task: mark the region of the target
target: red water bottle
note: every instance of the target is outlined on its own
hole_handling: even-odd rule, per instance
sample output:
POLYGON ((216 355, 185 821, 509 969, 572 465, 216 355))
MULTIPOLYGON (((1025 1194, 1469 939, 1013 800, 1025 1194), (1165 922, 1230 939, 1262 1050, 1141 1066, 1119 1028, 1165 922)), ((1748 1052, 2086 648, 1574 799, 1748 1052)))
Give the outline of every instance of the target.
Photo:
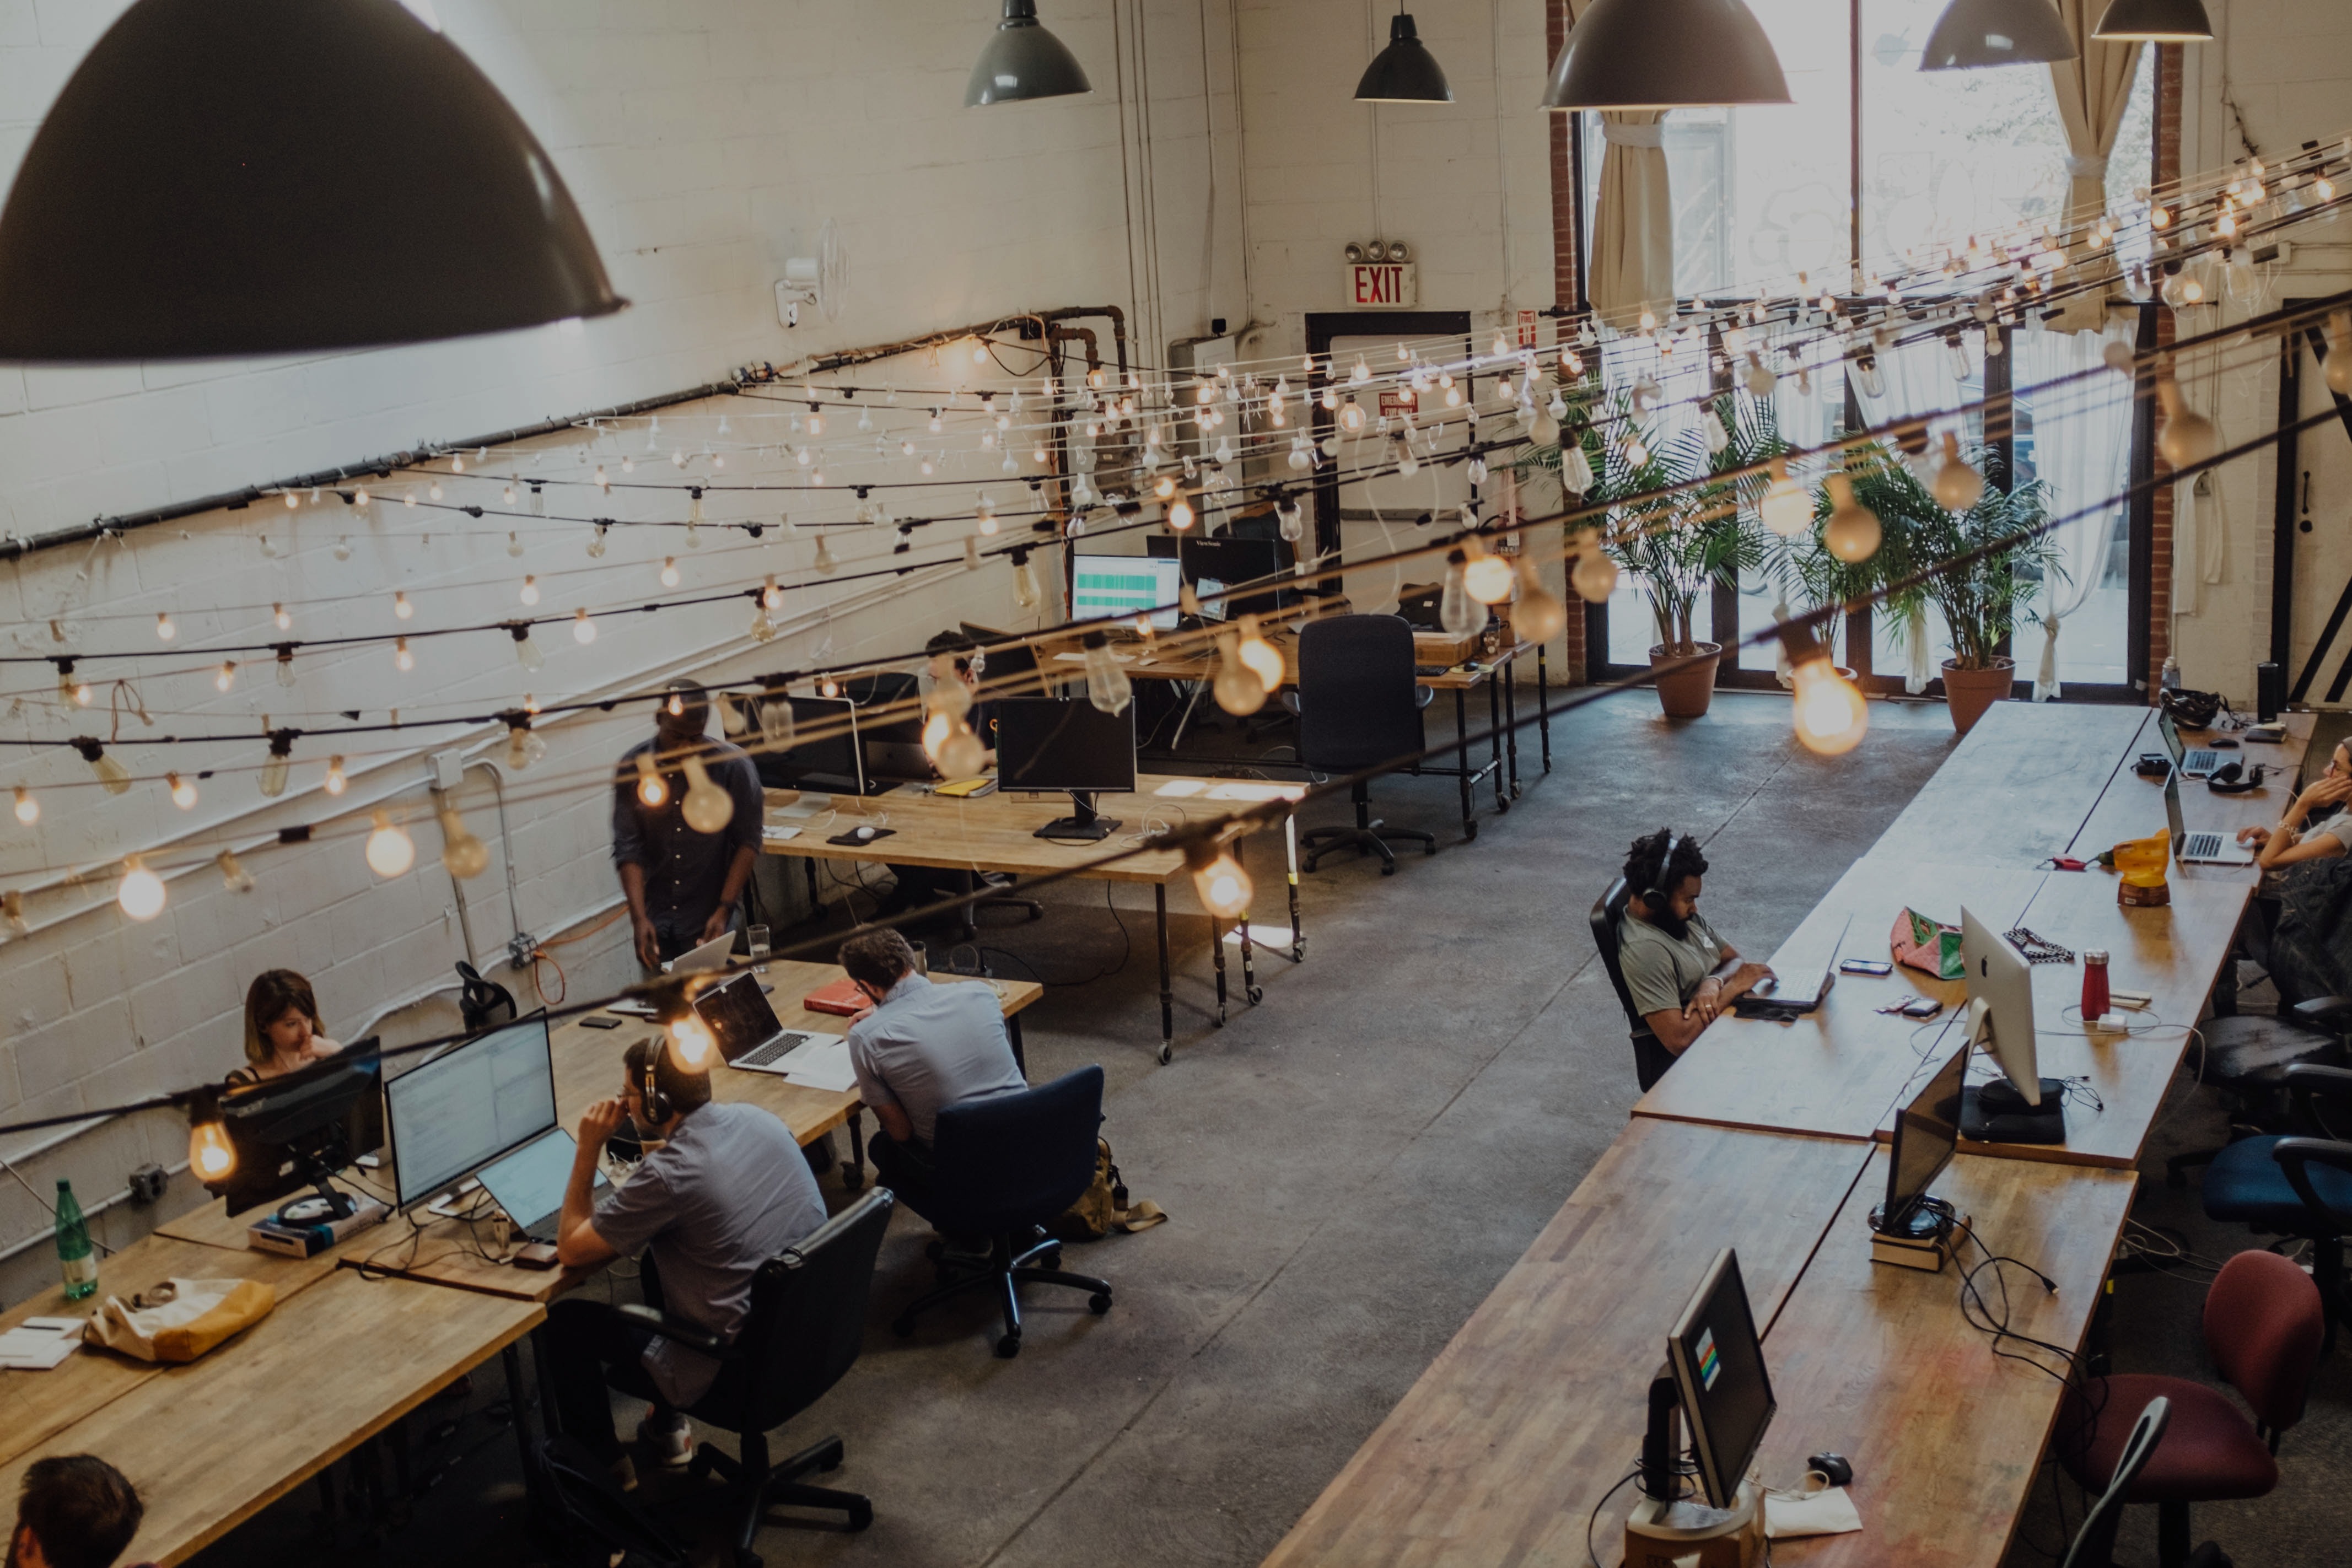
POLYGON ((2108 980, 2108 952, 2102 950, 2086 950, 2082 954, 2083 972, 2082 1012, 2085 1025, 2096 1023, 2110 1008, 2110 995, 2108 980))

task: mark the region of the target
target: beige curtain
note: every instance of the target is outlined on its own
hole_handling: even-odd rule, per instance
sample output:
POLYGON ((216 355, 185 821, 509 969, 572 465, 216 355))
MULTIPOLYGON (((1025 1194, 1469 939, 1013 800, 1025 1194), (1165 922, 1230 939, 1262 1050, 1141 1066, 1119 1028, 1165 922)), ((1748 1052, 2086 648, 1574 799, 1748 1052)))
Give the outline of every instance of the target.
MULTIPOLYGON (((1666 157, 1662 146, 1662 112, 1604 113, 1601 117, 1606 141, 1590 251, 1589 294, 1596 315, 1615 325, 1631 325, 1645 307, 1665 318, 1675 298, 1673 213, 1666 157)), ((1570 26, 1593 0, 1567 0, 1570 26)))
MULTIPOLYGON (((2054 94, 2068 143, 2070 184, 2067 221, 2070 227, 2095 222, 2105 208, 2105 167, 2126 108, 2142 44, 2101 42, 2092 32, 2110 0, 2057 0, 2063 21, 2078 47, 2077 58, 2050 65, 2054 94)), ((2052 329, 2073 331, 2101 329, 2105 311, 2105 293, 2087 293, 2070 299, 2052 329)), ((2097 258, 2080 276, 2084 282, 2119 277, 2111 256, 2078 244, 2073 250, 2078 259, 2097 258)))

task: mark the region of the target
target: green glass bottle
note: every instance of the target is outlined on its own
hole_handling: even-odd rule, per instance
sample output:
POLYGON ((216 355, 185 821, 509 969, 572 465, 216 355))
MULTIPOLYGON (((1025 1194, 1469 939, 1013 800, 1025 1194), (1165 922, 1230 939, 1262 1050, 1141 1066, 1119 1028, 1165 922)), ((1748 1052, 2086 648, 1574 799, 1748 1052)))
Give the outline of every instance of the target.
POLYGON ((65 1296, 70 1301, 80 1301, 96 1293, 99 1278, 98 1261, 84 1215, 67 1180, 58 1179, 56 1210, 56 1239, 65 1296))

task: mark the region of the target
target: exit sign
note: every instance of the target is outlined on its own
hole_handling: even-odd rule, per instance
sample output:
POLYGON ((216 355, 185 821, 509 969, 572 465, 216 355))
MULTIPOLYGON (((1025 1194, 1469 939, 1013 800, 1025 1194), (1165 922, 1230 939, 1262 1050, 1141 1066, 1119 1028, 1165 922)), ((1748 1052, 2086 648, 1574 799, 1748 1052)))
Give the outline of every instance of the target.
POLYGON ((1346 270, 1349 302, 1353 308, 1399 308, 1418 306, 1416 265, 1412 263, 1364 263, 1349 265, 1346 270))

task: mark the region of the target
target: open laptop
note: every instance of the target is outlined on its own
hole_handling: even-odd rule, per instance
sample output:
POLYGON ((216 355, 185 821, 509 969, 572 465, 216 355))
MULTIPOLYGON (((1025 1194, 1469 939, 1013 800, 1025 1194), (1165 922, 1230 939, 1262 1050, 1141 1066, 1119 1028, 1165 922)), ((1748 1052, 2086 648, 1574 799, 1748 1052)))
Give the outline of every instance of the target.
POLYGON ((1853 917, 1849 915, 1819 967, 1808 965, 1762 981, 1757 988, 1735 999, 1734 1011, 1738 1017, 1776 1019, 1807 1015, 1816 1010, 1825 998, 1833 981, 1836 965, 1853 917))
MULTIPOLYGON (((563 1197, 575 1157, 576 1145, 571 1134, 559 1126, 479 1170, 477 1178, 515 1226, 537 1241, 551 1242, 556 1240, 563 1197)), ((600 1196, 610 1187, 599 1171, 592 1196, 600 1196)))
POLYGON ((728 965, 735 941, 735 933, 731 930, 698 946, 663 966, 664 973, 683 974, 722 969, 728 965))
POLYGON ((2158 712, 2159 732, 2179 776, 2193 779, 2208 778, 2231 758, 2231 754, 2212 747, 2187 748, 2169 712, 2158 712))
POLYGON ((2179 772, 2167 779, 2165 795, 2175 860, 2181 864, 2252 865, 2257 857, 2253 849, 2238 843, 2232 834, 2210 831, 2187 831, 2179 791, 2179 772))
POLYGON ((782 1028, 754 974, 745 971, 703 992, 692 1004, 716 1040, 724 1059, 730 1067, 792 1077, 819 1086, 814 1077, 834 1078, 822 1071, 837 1045, 841 1070, 847 1069, 846 1040, 843 1036, 782 1028))

